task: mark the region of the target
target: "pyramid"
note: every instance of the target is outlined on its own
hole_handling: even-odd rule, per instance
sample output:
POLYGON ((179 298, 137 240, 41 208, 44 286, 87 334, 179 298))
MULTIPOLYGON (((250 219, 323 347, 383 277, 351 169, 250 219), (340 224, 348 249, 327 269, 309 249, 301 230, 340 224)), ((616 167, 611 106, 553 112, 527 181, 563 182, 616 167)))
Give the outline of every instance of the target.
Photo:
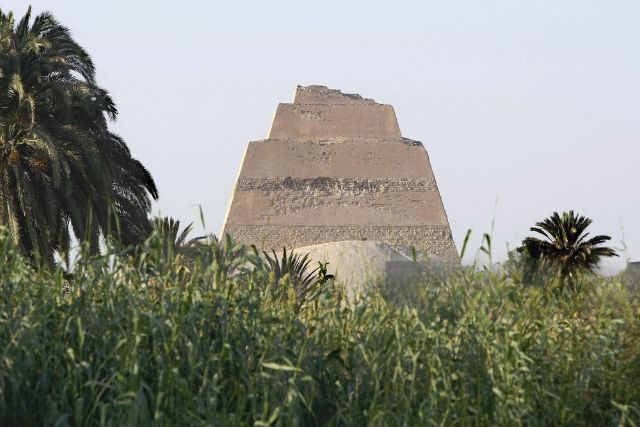
POLYGON ((393 107, 353 94, 347 94, 321 86, 298 86, 292 103, 282 103, 278 105, 267 139, 250 142, 245 152, 223 227, 223 233, 230 233, 236 241, 255 245, 261 249, 294 248, 328 242, 352 240, 370 240, 411 247, 443 260, 458 262, 457 252, 427 153, 422 143, 402 137, 393 107))

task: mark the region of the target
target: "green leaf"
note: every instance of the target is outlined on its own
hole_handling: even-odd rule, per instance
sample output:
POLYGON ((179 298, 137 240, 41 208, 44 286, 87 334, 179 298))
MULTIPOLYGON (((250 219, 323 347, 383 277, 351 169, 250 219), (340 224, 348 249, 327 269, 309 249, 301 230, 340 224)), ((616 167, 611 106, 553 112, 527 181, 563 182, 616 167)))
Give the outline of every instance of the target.
POLYGON ((268 369, 284 371, 292 371, 299 372, 302 370, 298 368, 293 366, 280 364, 272 362, 266 362, 261 364, 263 367, 268 369))

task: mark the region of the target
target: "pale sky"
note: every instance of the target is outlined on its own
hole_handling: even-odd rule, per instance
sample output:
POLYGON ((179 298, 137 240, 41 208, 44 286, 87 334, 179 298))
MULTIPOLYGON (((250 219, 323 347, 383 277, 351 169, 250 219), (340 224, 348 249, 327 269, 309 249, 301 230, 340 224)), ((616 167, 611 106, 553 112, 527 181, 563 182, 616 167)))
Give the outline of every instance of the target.
MULTIPOLYGON (((124 137, 135 156, 151 170, 161 195, 153 211, 178 218, 185 224, 199 221, 198 204, 204 209, 207 231, 219 233, 244 149, 249 141, 265 138, 278 102, 290 102, 297 84, 320 84, 394 105, 403 136, 422 141, 429 153, 458 250, 468 227, 475 233, 469 249, 478 249, 481 236, 495 220, 494 239, 495 258, 500 259, 529 234, 528 228, 556 211, 573 209, 594 219, 591 232, 612 235, 611 246, 620 247, 623 236, 631 259, 640 259, 640 1, 576 1, 319 1, 91 1, 87 0, 33 1, 3 0, 1 8, 22 15, 30 3, 36 12, 51 10, 95 60, 98 82, 113 95, 120 113, 112 128, 124 137)), ((624 254, 606 270, 624 265, 624 254)))

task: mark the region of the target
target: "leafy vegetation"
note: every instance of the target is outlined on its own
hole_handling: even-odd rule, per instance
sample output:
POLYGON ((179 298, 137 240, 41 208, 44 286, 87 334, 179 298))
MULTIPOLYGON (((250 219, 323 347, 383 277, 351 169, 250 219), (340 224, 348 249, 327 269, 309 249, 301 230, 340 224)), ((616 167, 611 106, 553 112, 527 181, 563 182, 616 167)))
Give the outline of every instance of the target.
POLYGON ((0 425, 386 425, 637 425, 640 421, 640 300, 628 292, 617 278, 580 277, 582 292, 560 296, 515 281, 508 274, 463 270, 446 278, 438 276, 398 288, 392 294, 405 298, 383 299, 377 290, 349 304, 327 288, 302 308, 294 298, 286 300, 265 281, 270 272, 263 263, 251 268, 253 252, 226 239, 201 245, 202 252, 189 267, 167 262, 158 232, 133 256, 110 247, 104 255, 79 254, 74 275, 67 281, 62 270, 34 269, 6 233, 0 236, 0 397, 0 425))
POLYGON ((268 275, 261 280, 268 284, 270 294, 277 295, 286 304, 291 300, 295 305, 295 310, 300 310, 303 306, 316 300, 319 294, 325 290, 325 286, 334 276, 327 274, 327 265, 320 263, 318 267, 310 269, 311 261, 308 254, 303 255, 288 251, 284 247, 282 253, 278 254, 273 250, 271 255, 265 251, 262 258, 254 256, 251 261, 260 271, 264 271, 268 275))
POLYGON ((169 217, 156 217, 153 221, 153 229, 156 234, 155 238, 159 239, 161 246, 161 252, 165 260, 165 264, 170 266, 175 263, 179 265, 192 263, 199 252, 199 244, 205 239, 205 235, 190 239, 189 235, 192 231, 193 227, 193 223, 189 224, 180 231, 180 221, 169 217))
POLYGON ((31 20, 31 9, 16 23, 13 15, 0 12, 0 225, 6 226, 18 247, 34 261, 47 266, 53 266, 56 252, 66 260, 71 243, 71 232, 97 253, 100 236, 112 237, 127 245, 140 243, 149 236, 152 227, 148 217, 151 196, 157 199, 157 191, 152 177, 139 161, 132 157, 124 141, 108 129, 108 119, 115 119, 117 110, 113 101, 106 91, 96 84, 94 65, 88 53, 74 41, 68 29, 57 22, 50 13, 42 13, 31 20))
POLYGON ((577 291, 577 274, 582 273, 595 273, 602 257, 609 257, 618 256, 614 249, 601 245, 612 238, 605 235, 598 235, 588 239, 589 233, 585 231, 592 222, 590 218, 578 215, 572 210, 561 215, 556 212, 549 218, 537 223, 531 230, 544 238, 527 237, 518 251, 535 261, 529 264, 529 269, 532 274, 539 273, 542 269, 545 273, 558 274, 560 288, 567 286, 577 291))

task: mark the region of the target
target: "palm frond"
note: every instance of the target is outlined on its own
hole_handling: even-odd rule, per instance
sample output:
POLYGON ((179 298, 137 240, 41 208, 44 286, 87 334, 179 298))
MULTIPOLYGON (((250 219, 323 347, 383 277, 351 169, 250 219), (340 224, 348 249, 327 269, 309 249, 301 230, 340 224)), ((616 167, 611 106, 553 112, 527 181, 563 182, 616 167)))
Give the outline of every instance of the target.
POLYGON ((90 56, 72 37, 70 31, 47 12, 38 15, 32 20, 31 7, 16 24, 12 13, 5 14, 0 11, 0 141, 0 204, 0 224, 7 224, 11 234, 25 252, 52 265, 54 252, 68 252, 71 232, 95 252, 101 235, 120 240, 127 245, 140 243, 148 237, 152 227, 148 216, 151 206, 150 197, 157 199, 158 192, 150 173, 138 160, 134 159, 124 141, 108 129, 108 120, 117 118, 117 109, 108 92, 96 84, 95 68, 90 56))

